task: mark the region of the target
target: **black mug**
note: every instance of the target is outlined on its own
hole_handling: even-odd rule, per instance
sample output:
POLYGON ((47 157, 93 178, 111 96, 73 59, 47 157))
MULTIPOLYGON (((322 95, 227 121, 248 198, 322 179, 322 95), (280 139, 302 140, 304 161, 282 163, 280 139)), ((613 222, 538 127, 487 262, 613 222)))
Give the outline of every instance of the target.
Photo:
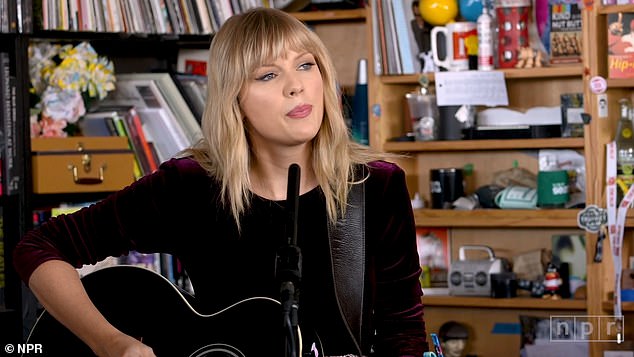
POLYGON ((458 168, 443 168, 439 169, 434 169, 430 170, 430 191, 432 208, 439 209, 451 209, 453 202, 464 195, 464 187, 463 170, 458 168))

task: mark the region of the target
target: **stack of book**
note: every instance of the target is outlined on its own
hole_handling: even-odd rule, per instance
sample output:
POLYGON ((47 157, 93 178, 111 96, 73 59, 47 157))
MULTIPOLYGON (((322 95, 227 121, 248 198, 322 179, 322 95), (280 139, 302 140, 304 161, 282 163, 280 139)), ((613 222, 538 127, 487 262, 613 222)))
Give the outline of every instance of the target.
POLYGON ((420 58, 429 50, 429 37, 430 25, 423 22, 418 11, 418 2, 413 0, 371 0, 370 5, 372 12, 374 66, 374 72, 378 75, 395 75, 420 73, 424 62, 420 58))
POLYGON ((135 176, 139 177, 152 172, 163 162, 168 160, 187 148, 193 145, 202 138, 201 126, 169 73, 136 73, 134 74, 121 74, 117 76, 117 89, 89 113, 85 116, 80 125, 84 136, 124 136, 128 137, 131 148, 135 154, 136 160, 135 176))
MULTIPOLYGON (((42 28, 48 30, 86 31, 165 34, 208 34, 215 33, 226 20, 233 15, 254 7, 261 7, 266 5, 260 0, 41 0, 41 11, 34 16, 41 18, 42 28)), ((28 0, 18 0, 18 2, 25 2, 28 0)))

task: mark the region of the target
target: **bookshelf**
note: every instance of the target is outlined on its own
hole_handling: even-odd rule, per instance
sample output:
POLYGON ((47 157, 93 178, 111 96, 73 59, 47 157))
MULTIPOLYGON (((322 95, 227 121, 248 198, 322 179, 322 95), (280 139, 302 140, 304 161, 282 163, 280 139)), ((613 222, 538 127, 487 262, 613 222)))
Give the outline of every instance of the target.
MULTIPOLYGON (((474 174, 466 179, 467 195, 477 188, 492 182, 493 173, 511 167, 514 160, 518 160, 519 166, 534 173, 538 171, 537 153, 542 149, 571 150, 583 155, 586 163, 587 203, 599 203, 592 198, 596 188, 596 173, 601 167, 596 165, 596 152, 589 145, 596 132, 586 126, 584 138, 465 140, 419 142, 395 141, 405 135, 406 117, 404 95, 417 89, 420 75, 416 74, 399 75, 371 75, 369 79, 369 100, 371 108, 370 127, 370 145, 377 149, 406 155, 399 162, 405 170, 410 195, 417 191, 425 201, 429 202, 430 169, 448 167, 462 167, 466 164, 473 164, 474 174)), ((529 210, 479 209, 472 211, 443 210, 423 208, 414 210, 416 226, 447 228, 450 239, 451 260, 457 259, 460 245, 479 244, 492 247, 497 257, 510 259, 517 254, 551 247, 551 236, 562 234, 586 234, 578 227, 577 219, 580 209, 541 209, 529 210)), ((588 273, 587 298, 556 300, 522 297, 503 299, 485 297, 427 295, 422 297, 428 331, 435 331, 446 321, 454 320, 465 323, 471 330, 468 353, 482 356, 505 355, 518 355, 520 347, 520 338, 516 334, 497 327, 520 326, 520 316, 585 315, 594 310, 591 307, 598 292, 593 289, 591 280, 605 277, 588 273)), ((560 106, 560 94, 585 92, 588 63, 578 64, 557 65, 527 69, 498 69, 504 76, 509 98, 509 108, 523 110, 539 106, 560 106)), ((586 260, 591 263, 594 252, 594 243, 588 234, 586 238, 586 260)), ((433 84, 434 73, 425 74, 433 84)), ((628 225, 632 222, 628 214, 628 225)))

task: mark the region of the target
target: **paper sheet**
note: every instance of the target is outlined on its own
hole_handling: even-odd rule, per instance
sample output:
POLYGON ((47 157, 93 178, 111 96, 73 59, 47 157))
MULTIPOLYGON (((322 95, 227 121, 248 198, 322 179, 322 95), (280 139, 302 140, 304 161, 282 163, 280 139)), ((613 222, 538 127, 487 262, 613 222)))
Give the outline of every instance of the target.
POLYGON ((500 71, 459 71, 455 72, 435 72, 435 86, 438 106, 459 105, 508 106, 508 95, 504 78, 504 73, 500 71))

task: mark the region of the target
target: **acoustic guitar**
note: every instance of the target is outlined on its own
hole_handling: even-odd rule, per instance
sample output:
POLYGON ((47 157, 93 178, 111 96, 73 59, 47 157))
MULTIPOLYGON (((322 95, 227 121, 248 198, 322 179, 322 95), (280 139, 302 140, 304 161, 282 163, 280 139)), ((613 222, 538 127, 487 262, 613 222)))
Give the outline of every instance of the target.
MULTIPOLYGON (((243 300, 209 315, 200 314, 195 309, 195 297, 181 290, 161 275, 143 267, 121 265, 98 270, 82 278, 82 282, 90 298, 108 321, 123 332, 140 340, 152 348, 158 357, 221 357, 286 356, 281 306, 278 300, 265 297, 255 297, 243 300)), ((42 350, 32 356, 95 356, 91 349, 44 310, 29 335, 27 343, 40 345, 42 350)), ((316 336, 314 341, 302 342, 301 331, 298 326, 299 352, 298 357, 313 357, 324 356, 316 336)))

